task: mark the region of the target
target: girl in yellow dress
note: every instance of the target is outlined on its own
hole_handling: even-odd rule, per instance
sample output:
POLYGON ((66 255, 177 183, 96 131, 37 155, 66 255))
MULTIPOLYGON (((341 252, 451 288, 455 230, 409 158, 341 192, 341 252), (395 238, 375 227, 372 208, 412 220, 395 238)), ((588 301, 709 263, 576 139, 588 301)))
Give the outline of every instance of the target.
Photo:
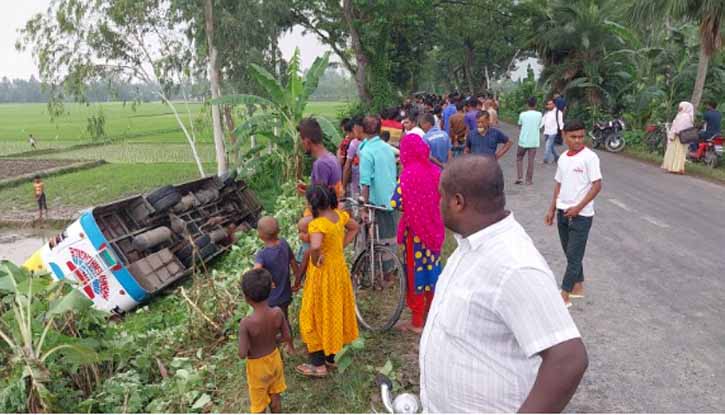
POLYGON ((313 377, 325 377, 328 373, 328 367, 334 367, 335 354, 358 337, 358 329, 355 311, 354 295, 349 271, 344 256, 344 247, 353 241, 358 229, 358 224, 345 212, 336 208, 338 204, 336 194, 324 186, 314 185, 306 193, 306 197, 313 214, 314 219, 308 224, 308 232, 310 236, 310 257, 299 317, 301 337, 310 355, 310 362, 298 366, 296 370, 303 375, 313 377))

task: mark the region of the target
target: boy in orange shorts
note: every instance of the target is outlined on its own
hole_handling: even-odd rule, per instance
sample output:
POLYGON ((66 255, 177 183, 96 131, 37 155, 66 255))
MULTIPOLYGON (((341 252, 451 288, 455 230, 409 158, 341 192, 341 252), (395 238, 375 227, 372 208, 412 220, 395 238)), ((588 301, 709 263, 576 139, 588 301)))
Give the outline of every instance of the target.
POLYGON ((253 307, 253 313, 240 322, 239 333, 239 355, 241 359, 247 359, 246 369, 251 413, 261 413, 266 411, 268 406, 273 414, 282 412, 280 394, 286 390, 283 364, 278 346, 278 335, 281 342, 288 342, 289 346, 293 351, 293 346, 287 321, 282 310, 278 307, 270 308, 267 301, 272 288, 272 277, 268 270, 262 269, 255 269, 244 273, 241 285, 245 300, 253 307))

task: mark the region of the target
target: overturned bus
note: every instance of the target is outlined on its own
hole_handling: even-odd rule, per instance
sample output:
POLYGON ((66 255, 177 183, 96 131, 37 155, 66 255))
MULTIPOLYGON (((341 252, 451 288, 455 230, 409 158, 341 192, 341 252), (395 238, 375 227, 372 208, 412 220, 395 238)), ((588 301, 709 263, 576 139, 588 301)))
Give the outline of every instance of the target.
POLYGON ((47 270, 55 279, 69 281, 94 303, 95 308, 115 313, 122 313, 130 310, 192 273, 196 267, 208 262, 226 250, 234 241, 233 233, 254 228, 262 209, 254 194, 244 182, 235 180, 233 174, 222 177, 209 177, 173 186, 165 186, 144 195, 138 195, 86 210, 61 233, 50 240, 25 263, 25 267, 33 271, 47 270))

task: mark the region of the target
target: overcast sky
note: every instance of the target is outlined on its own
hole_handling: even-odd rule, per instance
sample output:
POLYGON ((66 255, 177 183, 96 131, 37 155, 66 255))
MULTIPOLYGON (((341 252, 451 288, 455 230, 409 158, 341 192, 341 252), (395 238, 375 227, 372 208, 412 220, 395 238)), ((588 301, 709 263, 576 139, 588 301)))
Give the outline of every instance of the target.
MULTIPOLYGON (((45 12, 51 0, 23 0, 19 1, 1 0, 6 6, 0 15, 0 70, 0 77, 6 76, 10 78, 27 78, 32 74, 37 77, 38 73, 30 52, 17 52, 14 46, 18 36, 18 31, 30 17, 39 12, 45 12), (12 1, 12 5, 7 5, 12 1)), ((323 45, 315 36, 310 34, 303 36, 301 27, 297 27, 283 36, 280 40, 280 48, 285 58, 290 58, 296 46, 300 48, 302 64, 303 68, 308 68, 314 61, 316 57, 321 55, 330 48, 323 45)), ((526 65, 520 65, 517 72, 525 74, 526 65)), ((337 60, 333 55, 332 60, 337 60)))
MULTIPOLYGON (((0 61, 0 77, 5 76, 9 78, 28 78, 32 73, 37 77, 38 73, 30 51, 22 52, 15 51, 15 43, 18 37, 17 30, 23 26, 27 20, 37 13, 46 11, 51 0, 23 0, 14 2, 11 6, 7 4, 0 16, 0 56, 4 57, 0 61)), ((322 45, 314 35, 303 36, 301 28, 296 28, 284 35, 280 42, 280 47, 285 58, 290 58, 296 46, 300 48, 303 69, 309 67, 317 57, 329 49, 322 45)), ((0 0, 4 3, 10 3, 12 0, 0 0)))

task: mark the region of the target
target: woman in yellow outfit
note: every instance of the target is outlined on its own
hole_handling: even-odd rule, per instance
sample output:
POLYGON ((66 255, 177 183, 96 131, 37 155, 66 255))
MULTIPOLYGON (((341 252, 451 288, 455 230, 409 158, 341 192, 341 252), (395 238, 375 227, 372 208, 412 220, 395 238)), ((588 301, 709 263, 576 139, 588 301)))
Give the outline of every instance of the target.
POLYGON ((349 272, 344 255, 344 247, 353 241, 358 231, 358 225, 347 213, 336 208, 338 204, 336 195, 325 186, 315 185, 305 193, 314 218, 308 226, 310 238, 310 257, 299 317, 301 337, 307 348, 310 355, 310 362, 298 366, 296 370, 303 375, 313 377, 325 377, 328 373, 328 366, 333 367, 335 356, 345 344, 349 344, 359 336, 355 310, 354 295, 349 272))

